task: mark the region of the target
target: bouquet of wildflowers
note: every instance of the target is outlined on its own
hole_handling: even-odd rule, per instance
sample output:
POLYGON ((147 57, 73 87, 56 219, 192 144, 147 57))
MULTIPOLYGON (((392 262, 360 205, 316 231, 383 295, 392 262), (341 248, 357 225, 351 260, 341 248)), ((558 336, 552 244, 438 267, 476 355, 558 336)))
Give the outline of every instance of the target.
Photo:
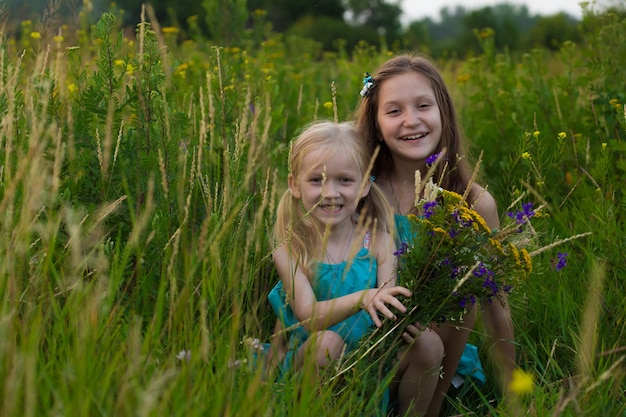
MULTIPOLYGON (((410 289, 413 295, 402 302, 408 309, 407 314, 400 314, 397 321, 384 320, 382 327, 374 330, 369 337, 364 338, 356 351, 347 356, 341 365, 339 375, 357 380, 373 377, 380 381, 397 361, 397 354, 404 343, 401 337, 407 325, 418 322, 424 325, 432 323, 454 322, 461 323, 465 314, 477 302, 502 302, 499 297, 509 292, 533 270, 532 257, 556 246, 589 233, 573 236, 541 247, 537 234, 530 220, 542 216, 541 207, 533 208, 533 203, 516 201, 510 206, 519 207, 508 212, 502 228, 498 230, 491 230, 482 217, 467 202, 465 196, 438 187, 430 178, 423 184, 417 170, 415 213, 408 216, 412 238, 410 242, 402 242, 395 255, 399 257, 399 284, 410 289)), ((559 253, 559 267, 563 267, 566 254, 559 253)), ((365 393, 365 398, 372 393, 365 393)))
POLYGON ((464 197, 454 192, 438 188, 430 178, 424 187, 422 197, 416 203, 416 213, 408 216, 411 232, 415 235, 411 242, 403 242, 396 254, 399 258, 399 282, 413 291, 413 296, 407 302, 411 309, 409 314, 413 320, 426 324, 431 322, 460 321, 469 308, 479 300, 491 302, 501 294, 507 293, 532 270, 531 253, 527 250, 538 241, 529 219, 540 214, 539 210, 533 210, 533 203, 524 203, 520 210, 507 213, 511 221, 500 231, 492 231, 481 216, 469 206, 464 197))

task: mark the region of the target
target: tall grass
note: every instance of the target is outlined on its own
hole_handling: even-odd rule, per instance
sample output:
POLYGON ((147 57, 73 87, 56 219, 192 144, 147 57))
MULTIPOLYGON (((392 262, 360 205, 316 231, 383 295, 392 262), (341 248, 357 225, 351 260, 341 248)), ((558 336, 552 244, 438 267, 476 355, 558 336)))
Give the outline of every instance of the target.
MULTIPOLYGON (((165 415, 368 415, 377 401, 363 402, 355 390, 318 386, 313 371, 274 383, 264 382, 255 361, 255 339, 268 342, 274 318, 265 297, 276 279, 270 260, 269 236, 278 197, 285 187, 287 145, 301 126, 316 118, 348 118, 356 105, 362 77, 395 52, 362 45, 353 53, 327 54, 311 41, 283 37, 254 28, 241 48, 187 42, 179 45, 155 21, 139 23, 134 37, 123 36, 114 15, 105 14, 96 24, 39 38, 27 30, 21 39, 0 39, 0 327, 0 412, 2 416, 165 415)), ((593 230, 592 237, 567 246, 569 265, 558 273, 551 264, 554 253, 548 253, 535 264, 534 275, 511 295, 520 366, 535 375, 534 392, 517 400, 529 415, 622 415, 626 409, 624 391, 624 252, 624 101, 624 19, 608 16, 586 16, 587 38, 584 45, 565 44, 558 55, 536 50, 521 58, 495 52, 484 37, 485 53, 467 62, 441 62, 456 97, 466 132, 477 149, 487 149, 483 179, 498 198, 503 214, 508 201, 523 192, 548 204, 550 216, 537 231, 553 239, 593 230)), ((479 345, 490 379, 486 387, 454 391, 447 409, 452 413, 491 415, 519 414, 520 410, 502 401, 488 358, 483 329, 479 324, 471 340, 479 345)))

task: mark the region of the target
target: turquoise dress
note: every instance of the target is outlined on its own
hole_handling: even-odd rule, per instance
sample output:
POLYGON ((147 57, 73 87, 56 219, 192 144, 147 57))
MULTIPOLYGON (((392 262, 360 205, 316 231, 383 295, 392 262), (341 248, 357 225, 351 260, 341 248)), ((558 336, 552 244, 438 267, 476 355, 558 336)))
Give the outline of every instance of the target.
MULTIPOLYGON (((347 271, 347 262, 336 264, 318 263, 317 274, 311 281, 312 288, 318 301, 324 301, 333 299, 359 291, 377 287, 377 262, 366 247, 362 247, 347 271)), ((269 293, 268 298, 274 311, 282 322, 284 327, 289 329, 289 351, 283 367, 289 368, 292 355, 308 337, 308 333, 299 323, 291 308, 286 301, 286 295, 281 281, 279 281, 269 293)), ((337 332, 343 339, 346 344, 347 351, 355 349, 358 345, 358 341, 369 332, 374 324, 368 312, 364 310, 359 311, 337 324, 328 327, 328 329, 337 332)))
POLYGON ((395 222, 397 238, 397 246, 400 247, 401 242, 408 243, 415 239, 415 234, 411 230, 409 221, 407 216, 402 215, 398 214, 394 214, 394 218, 395 222))

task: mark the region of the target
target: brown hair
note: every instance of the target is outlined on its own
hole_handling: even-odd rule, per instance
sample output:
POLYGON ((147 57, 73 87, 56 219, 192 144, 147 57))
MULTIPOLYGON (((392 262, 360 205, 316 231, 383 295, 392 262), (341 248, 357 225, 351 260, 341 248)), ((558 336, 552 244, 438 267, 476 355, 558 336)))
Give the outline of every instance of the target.
POLYGON ((356 112, 356 125, 366 141, 371 152, 380 145, 380 151, 374 165, 373 174, 378 175, 389 170, 393 163, 389 149, 380 138, 377 117, 380 85, 394 76, 413 71, 427 78, 433 90, 440 110, 442 130, 441 138, 436 152, 441 152, 445 147, 447 164, 439 163, 433 178, 440 180, 439 186, 463 195, 470 181, 472 170, 467 157, 463 134, 459 125, 454 106, 446 85, 437 67, 425 57, 409 55, 401 55, 384 62, 373 75, 374 83, 360 103, 356 112))

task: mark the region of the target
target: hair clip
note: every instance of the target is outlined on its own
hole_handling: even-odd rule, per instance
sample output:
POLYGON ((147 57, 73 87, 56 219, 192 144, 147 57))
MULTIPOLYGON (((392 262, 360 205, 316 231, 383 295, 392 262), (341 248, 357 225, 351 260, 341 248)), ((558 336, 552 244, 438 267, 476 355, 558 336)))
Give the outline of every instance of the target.
POLYGON ((369 92, 374 85, 374 80, 370 74, 366 72, 366 75, 363 80, 363 85, 364 85, 361 91, 360 90, 360 95, 363 97, 368 96, 369 92))

